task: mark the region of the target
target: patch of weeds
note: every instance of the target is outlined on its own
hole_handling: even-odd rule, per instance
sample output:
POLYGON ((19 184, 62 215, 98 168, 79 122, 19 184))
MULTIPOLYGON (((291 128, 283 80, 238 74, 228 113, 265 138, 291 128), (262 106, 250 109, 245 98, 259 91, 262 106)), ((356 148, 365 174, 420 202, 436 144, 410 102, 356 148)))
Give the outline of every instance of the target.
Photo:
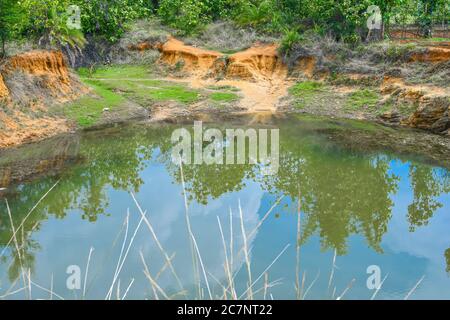
POLYGON ((297 30, 285 30, 284 33, 282 40, 281 38, 280 49, 280 53, 285 55, 292 51, 294 47, 294 46, 299 43, 305 40, 304 37, 301 36, 297 30))
POLYGON ((302 108, 313 100, 314 97, 324 92, 325 86, 322 82, 312 81, 305 81, 296 84, 288 90, 290 94, 297 98, 296 105, 297 108, 302 108))
MULTIPOLYGON (((122 67, 120 66, 97 71, 92 79, 98 78, 97 82, 100 83, 102 88, 110 90, 113 94, 123 94, 125 97, 135 101, 142 105, 147 105, 153 101, 162 101, 173 100, 184 103, 192 103, 198 100, 199 96, 199 92, 188 88, 182 85, 174 85, 169 82, 158 80, 150 79, 149 74, 146 69, 139 66, 130 66, 122 67), (121 78, 117 75, 125 75, 121 78)), ((91 82, 96 80, 86 80, 91 82)))
POLYGON ((391 98, 390 98, 385 102, 383 103, 377 111, 377 115, 382 115, 383 113, 390 112, 396 112, 402 116, 409 116, 417 107, 415 104, 409 103, 402 101, 395 101, 391 98))
POLYGON ((101 117, 104 108, 114 109, 126 100, 119 95, 105 88, 99 81, 91 80, 85 80, 84 82, 92 88, 98 97, 86 96, 64 107, 64 112, 67 117, 75 121, 80 127, 88 127, 94 125, 101 117))
POLYGON ((141 80, 137 81, 126 80, 122 81, 116 81, 110 80, 106 81, 102 81, 103 86, 107 88, 116 92, 123 93, 127 93, 139 90, 145 91, 147 89, 156 89, 160 87, 164 84, 163 81, 158 80, 146 79, 141 80))
POLYGON ((214 92, 216 93, 212 93, 209 97, 214 101, 219 102, 231 102, 236 100, 239 99, 239 96, 233 93, 225 92, 214 92))
POLYGON ((380 77, 372 76, 361 77, 357 78, 353 78, 344 74, 334 74, 333 76, 329 78, 328 82, 334 85, 356 86, 373 87, 377 86, 381 83, 381 79, 380 77))
POLYGON ((306 81, 298 83, 289 89, 289 90, 292 95, 298 96, 302 96, 314 94, 319 92, 323 90, 324 86, 324 84, 320 82, 314 81, 306 81))
POLYGON ((386 53, 386 58, 391 61, 402 61, 406 60, 410 52, 414 51, 415 48, 416 50, 416 45, 413 43, 407 43, 409 44, 401 45, 392 44, 387 48, 386 53))
POLYGON ((363 89, 354 92, 349 95, 346 102, 346 109, 356 110, 364 108, 372 109, 376 106, 378 101, 380 97, 378 93, 372 90, 367 89, 363 89))

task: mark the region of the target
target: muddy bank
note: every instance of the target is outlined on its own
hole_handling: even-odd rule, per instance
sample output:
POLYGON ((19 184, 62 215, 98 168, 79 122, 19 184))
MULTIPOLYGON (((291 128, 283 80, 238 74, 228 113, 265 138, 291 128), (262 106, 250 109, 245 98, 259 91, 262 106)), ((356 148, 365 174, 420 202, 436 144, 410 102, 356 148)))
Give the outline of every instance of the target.
MULTIPOLYGON (((33 180, 43 176, 51 176, 59 174, 66 168, 83 160, 79 155, 79 135, 75 134, 59 134, 61 135, 46 140, 18 147, 0 150, 0 189, 6 188, 10 185, 33 180)), ((8 192, 7 188, 3 193, 4 194, 8 192)))

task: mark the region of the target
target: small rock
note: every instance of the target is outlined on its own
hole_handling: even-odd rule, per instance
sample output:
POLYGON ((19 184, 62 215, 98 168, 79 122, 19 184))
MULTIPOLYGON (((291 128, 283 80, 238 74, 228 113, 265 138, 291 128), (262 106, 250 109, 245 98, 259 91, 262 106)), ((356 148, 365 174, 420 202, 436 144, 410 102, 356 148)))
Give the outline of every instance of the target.
POLYGON ((401 118, 398 112, 393 111, 389 111, 380 115, 380 118, 385 121, 388 122, 392 123, 396 123, 400 121, 401 119, 399 118, 401 118))
POLYGON ((111 111, 110 110, 110 108, 103 108, 103 112, 111 111))

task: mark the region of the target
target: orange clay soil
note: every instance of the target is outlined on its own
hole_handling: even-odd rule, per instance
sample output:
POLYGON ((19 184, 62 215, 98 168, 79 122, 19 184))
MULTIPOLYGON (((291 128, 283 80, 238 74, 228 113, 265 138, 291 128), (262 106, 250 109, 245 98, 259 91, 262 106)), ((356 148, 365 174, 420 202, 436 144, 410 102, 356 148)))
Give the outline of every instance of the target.
POLYGON ((0 148, 2 148, 39 140, 61 133, 66 132, 70 129, 67 123, 64 119, 58 119, 47 117, 36 119, 34 119, 18 111, 14 111, 11 116, 0 110, 0 122, 3 126, 0 130, 0 148))
POLYGON ((70 101, 89 91, 72 78, 61 51, 32 51, 11 57, 4 62, 0 69, 0 110, 0 148, 16 145, 37 140, 70 130, 67 120, 36 114, 36 110, 44 114, 47 110, 45 101, 50 100, 54 103, 62 103, 70 101), (8 88, 6 79, 15 75, 18 72, 25 74, 31 82, 39 86, 37 91, 42 93, 42 96, 28 96, 26 92, 14 92, 14 88, 8 88), (15 104, 15 96, 20 96, 29 102, 19 110, 15 104))
POLYGON ((14 56, 8 59, 3 65, 0 71, 5 79, 9 75, 19 71, 41 80, 43 94, 49 95, 57 102, 63 103, 74 99, 82 93, 86 93, 86 90, 72 80, 63 55, 61 51, 46 51, 36 50, 14 56))
POLYGON ((9 92, 8 88, 7 88, 5 83, 4 82, 3 77, 0 73, 0 99, 3 99, 9 96, 9 92))
POLYGON ((185 71, 189 71, 199 75, 199 74, 206 73, 212 68, 214 64, 223 54, 214 51, 206 50, 184 45, 184 43, 174 38, 170 38, 167 42, 162 45, 160 49, 162 53, 160 60, 168 64, 174 65, 181 61, 184 63, 183 68, 185 71))
POLYGON ((169 78, 173 81, 176 80, 190 83, 192 87, 199 88, 210 86, 232 86, 241 90, 242 98, 239 103, 246 112, 275 111, 279 99, 287 94, 287 90, 290 84, 287 78, 288 71, 286 66, 281 60, 277 52, 277 46, 273 44, 268 45, 262 44, 257 44, 246 50, 228 56, 220 52, 202 49, 186 45, 182 42, 171 37, 160 49, 162 62, 172 65, 181 63, 183 71, 187 72, 190 76, 184 79, 169 78))
POLYGON ((436 47, 438 46, 430 46, 426 48, 426 50, 422 53, 414 53, 411 58, 412 63, 413 62, 431 62, 429 63, 441 62, 450 60, 450 48, 448 48, 443 46, 436 47))

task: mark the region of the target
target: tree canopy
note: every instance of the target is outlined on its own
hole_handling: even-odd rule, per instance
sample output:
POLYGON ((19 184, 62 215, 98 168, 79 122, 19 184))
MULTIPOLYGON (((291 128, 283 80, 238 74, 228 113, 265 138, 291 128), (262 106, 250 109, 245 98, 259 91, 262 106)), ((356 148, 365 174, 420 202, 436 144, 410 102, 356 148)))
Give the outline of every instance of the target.
POLYGON ((382 30, 388 30, 390 24, 414 24, 420 27, 424 36, 432 36, 432 24, 447 24, 450 20, 450 5, 448 0, 69 0, 2 0, 0 4, 0 38, 3 48, 7 41, 21 37, 37 39, 42 42, 63 45, 83 45, 83 36, 88 35, 102 37, 112 42, 117 41, 123 34, 131 22, 140 18, 157 17, 165 24, 176 29, 183 34, 192 34, 199 31, 210 22, 229 20, 242 27, 251 28, 263 33, 294 37, 310 29, 319 34, 332 36, 339 40, 354 42, 362 39, 367 33, 367 20, 370 15, 367 10, 370 5, 375 5, 380 8, 382 19, 382 30), (80 7, 81 30, 74 30, 68 27, 66 22, 69 17, 67 11, 70 4, 80 7))

